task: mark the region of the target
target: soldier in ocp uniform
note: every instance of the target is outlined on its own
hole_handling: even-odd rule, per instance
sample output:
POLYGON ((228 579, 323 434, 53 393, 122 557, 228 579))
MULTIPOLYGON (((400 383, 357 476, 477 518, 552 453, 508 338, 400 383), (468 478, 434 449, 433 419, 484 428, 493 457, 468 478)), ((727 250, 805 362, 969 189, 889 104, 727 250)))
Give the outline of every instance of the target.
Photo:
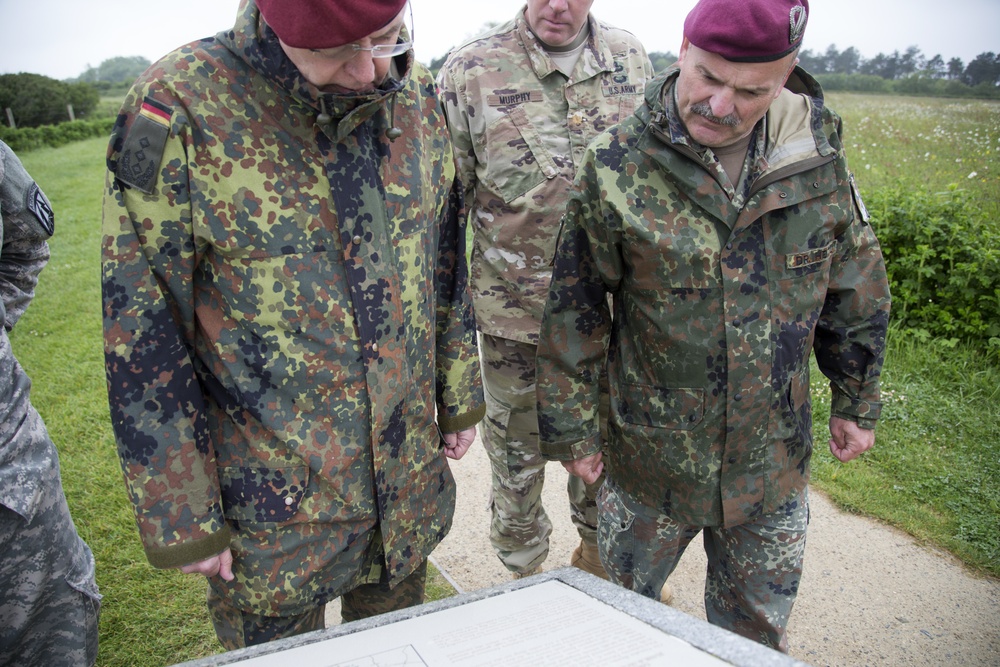
MULTIPOLYGON (((653 71, 643 46, 632 34, 599 21, 589 12, 594 0, 530 0, 514 19, 454 49, 438 76, 469 210, 467 223, 473 229, 472 284, 479 331, 487 409, 482 438, 492 466, 491 543, 502 563, 517 577, 539 571, 548 553, 552 524, 541 501, 545 464, 539 452, 535 396, 535 354, 542 311, 546 299, 557 233, 576 171, 589 141, 603 130, 628 117, 641 102, 645 83, 653 71)), ((571 476, 568 486, 571 516, 581 538, 570 563, 606 579, 597 551, 595 494, 599 481, 588 485, 571 476)))
POLYGON ((456 487, 446 459, 463 456, 485 411, 459 216, 462 203, 451 145, 428 70, 415 61, 406 0, 243 0, 234 28, 181 48, 152 65, 128 93, 109 147, 103 242, 104 339, 110 406, 121 462, 146 555, 153 565, 208 576, 210 613, 220 642, 229 650, 324 627, 324 604, 341 596, 343 620, 353 620, 423 602, 427 556, 451 529, 456 487))
POLYGON ((39 275, 49 258, 48 238, 54 233, 54 215, 48 200, 7 144, 0 142, 0 321, 4 325, 0 330, 0 664, 21 667, 72 667, 95 664, 98 646, 98 621, 101 599, 95 579, 95 564, 92 552, 76 531, 61 484, 58 453, 38 412, 31 405, 29 395, 31 382, 14 355, 8 335, 30 304, 39 275))
POLYGON ((820 86, 795 64, 809 14, 807 0, 701 0, 686 18, 679 63, 647 85, 645 103, 633 117, 598 137, 589 147, 565 218, 539 344, 538 391, 542 452, 586 480, 608 475, 598 499, 600 549, 612 580, 653 598, 691 541, 702 532, 709 565, 705 596, 707 618, 713 623, 783 651, 787 646, 785 628, 799 587, 808 518, 807 484, 812 446, 809 363, 812 352, 832 387, 831 452, 845 463, 871 448, 880 411, 879 385, 890 306, 885 264, 845 156, 840 118, 824 105, 820 86), (611 395, 608 442, 602 456, 597 422, 598 376, 606 367, 611 395))

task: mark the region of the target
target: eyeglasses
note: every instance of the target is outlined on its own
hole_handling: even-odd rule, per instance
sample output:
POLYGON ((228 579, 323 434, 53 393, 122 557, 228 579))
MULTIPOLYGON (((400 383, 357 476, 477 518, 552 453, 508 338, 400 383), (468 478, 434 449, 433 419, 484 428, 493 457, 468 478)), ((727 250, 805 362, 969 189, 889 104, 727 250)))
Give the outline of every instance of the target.
MULTIPOLYGON (((390 35, 395 33, 396 39, 405 32, 406 41, 397 41, 392 44, 376 44, 370 47, 363 47, 357 42, 330 49, 310 49, 311 52, 326 58, 338 60, 349 60, 359 52, 368 52, 372 58, 390 58, 404 54, 412 48, 414 41, 414 33, 412 13, 412 5, 408 2, 408 22, 404 16, 404 21, 398 30, 389 31, 390 35)), ((388 36, 374 38, 375 41, 390 38, 388 36)))

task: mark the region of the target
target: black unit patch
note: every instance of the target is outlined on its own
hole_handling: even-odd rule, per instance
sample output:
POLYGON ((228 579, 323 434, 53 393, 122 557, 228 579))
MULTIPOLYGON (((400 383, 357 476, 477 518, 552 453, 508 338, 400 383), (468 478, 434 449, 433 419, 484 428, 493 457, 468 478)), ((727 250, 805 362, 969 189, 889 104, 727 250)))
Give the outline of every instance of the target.
POLYGON ((26 194, 25 208, 35 216, 46 232, 50 237, 54 232, 54 213, 48 201, 36 183, 32 183, 26 194))

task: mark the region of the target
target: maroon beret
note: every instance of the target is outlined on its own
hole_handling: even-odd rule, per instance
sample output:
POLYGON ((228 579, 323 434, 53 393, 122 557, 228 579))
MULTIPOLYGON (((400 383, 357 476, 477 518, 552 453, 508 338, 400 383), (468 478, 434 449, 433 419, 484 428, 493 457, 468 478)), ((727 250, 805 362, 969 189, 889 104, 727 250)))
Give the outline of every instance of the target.
POLYGON ((296 48, 317 49, 332 48, 355 42, 375 32, 389 24, 405 5, 407 0, 257 0, 256 4, 264 19, 283 43, 296 48))
POLYGON ((702 0, 689 12, 684 25, 684 34, 691 44, 701 49, 718 55, 732 62, 771 62, 786 56, 800 46, 804 34, 808 16, 808 0, 702 0))

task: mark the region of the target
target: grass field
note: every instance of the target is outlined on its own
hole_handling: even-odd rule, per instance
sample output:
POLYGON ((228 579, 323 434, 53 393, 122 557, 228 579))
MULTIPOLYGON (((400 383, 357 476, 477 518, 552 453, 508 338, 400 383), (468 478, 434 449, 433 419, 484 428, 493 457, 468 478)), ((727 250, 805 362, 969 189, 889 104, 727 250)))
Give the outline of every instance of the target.
MULTIPOLYGON (((58 219, 52 259, 42 276, 36 299, 11 336, 15 352, 34 382, 32 397, 60 450, 65 488, 78 528, 95 552, 103 600, 100 666, 158 666, 219 652, 204 607, 204 583, 195 577, 154 570, 145 562, 125 495, 108 418, 102 357, 99 253, 104 141, 97 139, 20 156, 52 201, 58 219)), ((1000 370, 966 347, 917 342, 900 331, 892 331, 885 373, 886 407, 875 450, 848 466, 837 464, 826 449, 827 389, 818 371, 813 374, 817 452, 814 461, 814 483, 845 508, 883 520, 950 551, 980 572, 1000 576, 1000 370)), ((844 116, 853 153, 852 162, 865 188, 882 187, 898 180, 915 187, 942 188, 960 182, 997 206, 997 149, 998 145, 1000 105, 929 100, 923 106, 920 100, 832 95, 829 103, 844 116), (978 117, 978 127, 959 125, 955 115, 978 117), (980 136, 980 141, 946 138, 980 136)), ((441 580, 431 596, 450 595, 449 586, 441 580)), ((997 218, 984 216, 984 224, 997 224, 997 218)))
POLYGON ((845 141, 851 165, 862 191, 904 183, 938 192, 956 186, 970 191, 983 212, 983 220, 998 225, 1000 220, 1000 103, 938 98, 917 98, 847 93, 830 93, 827 98, 828 105, 843 117, 845 129, 845 141))

